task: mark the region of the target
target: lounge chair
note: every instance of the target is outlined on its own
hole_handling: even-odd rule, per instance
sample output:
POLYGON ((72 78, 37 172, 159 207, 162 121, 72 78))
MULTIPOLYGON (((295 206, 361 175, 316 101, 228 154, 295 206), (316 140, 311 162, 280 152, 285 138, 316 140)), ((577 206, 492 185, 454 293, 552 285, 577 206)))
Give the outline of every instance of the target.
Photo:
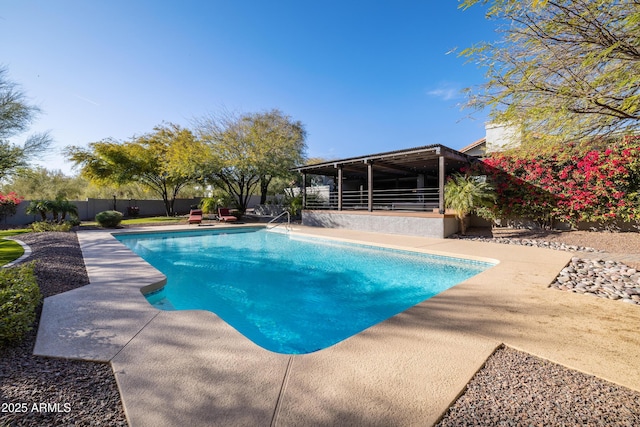
POLYGON ((221 221, 226 222, 230 222, 237 221, 237 217, 231 215, 228 208, 219 208, 218 211, 218 220, 221 221))
POLYGON ((203 214, 202 210, 198 209, 192 209, 190 212, 188 220, 189 225, 190 224, 201 224, 203 218, 203 214))

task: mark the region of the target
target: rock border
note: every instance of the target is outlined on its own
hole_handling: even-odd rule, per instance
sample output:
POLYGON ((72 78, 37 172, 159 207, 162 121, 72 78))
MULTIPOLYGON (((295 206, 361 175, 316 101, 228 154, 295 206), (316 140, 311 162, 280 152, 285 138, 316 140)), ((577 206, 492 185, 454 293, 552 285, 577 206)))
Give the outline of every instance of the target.
MULTIPOLYGON (((621 262, 601 259, 585 259, 577 256, 572 258, 569 264, 563 269, 549 286, 555 289, 615 300, 631 304, 640 305, 640 272, 621 262)), ((456 234, 451 238, 506 244, 535 247, 572 252, 599 253, 606 253, 604 251, 593 248, 535 239, 523 239, 499 237, 463 236, 456 234)))

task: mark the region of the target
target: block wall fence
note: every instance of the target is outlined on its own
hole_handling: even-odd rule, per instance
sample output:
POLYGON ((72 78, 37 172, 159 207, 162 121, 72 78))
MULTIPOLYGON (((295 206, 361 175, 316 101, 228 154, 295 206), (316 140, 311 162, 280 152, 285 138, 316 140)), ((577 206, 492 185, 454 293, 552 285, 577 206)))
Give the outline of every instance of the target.
MULTIPOLYGON (((116 210, 123 213, 127 218, 127 208, 130 206, 138 206, 139 210, 140 216, 162 216, 166 214, 164 204, 162 200, 132 200, 112 199, 95 199, 91 198, 84 201, 71 201, 78 209, 79 219, 83 221, 92 221, 97 213, 108 210, 116 210)), ((30 203, 30 200, 23 200, 17 207, 17 211, 15 215, 9 216, 1 222, 5 225, 26 225, 41 220, 40 215, 30 215, 25 212, 30 203)), ((176 199, 174 207, 175 212, 179 215, 187 214, 191 206, 199 204, 200 198, 194 198, 192 199, 176 199)))
MULTIPOLYGON (((93 221, 97 213, 108 210, 115 210, 121 212, 127 217, 127 208, 131 206, 138 206, 140 216, 162 216, 166 215, 164 204, 162 200, 145 200, 113 199, 98 199, 90 198, 83 201, 69 201, 77 206, 80 221, 93 221)), ((3 219, 0 224, 13 226, 20 225, 26 225, 41 220, 40 215, 29 215, 25 212, 30 203, 30 200, 23 200, 17 207, 16 214, 3 219)), ((185 199, 175 199, 174 210, 177 215, 187 215, 192 206, 200 203, 201 197, 185 199)), ((248 208, 252 208, 258 205, 260 201, 260 196, 250 196, 248 204, 248 208)))

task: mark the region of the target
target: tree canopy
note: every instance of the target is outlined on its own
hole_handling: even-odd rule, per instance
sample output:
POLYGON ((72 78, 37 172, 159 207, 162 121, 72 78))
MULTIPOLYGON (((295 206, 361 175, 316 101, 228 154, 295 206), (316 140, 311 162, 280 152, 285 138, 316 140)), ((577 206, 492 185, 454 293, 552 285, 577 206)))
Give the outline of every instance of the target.
POLYGON ((465 0, 461 7, 470 7, 477 3, 490 4, 487 17, 502 23, 499 32, 503 38, 496 42, 484 42, 465 50, 462 54, 486 68, 487 83, 470 91, 470 106, 479 108, 490 107, 493 121, 519 126, 524 143, 541 140, 545 143, 576 141, 620 133, 636 133, 640 128, 640 2, 636 0, 465 0))
POLYGON ((7 78, 7 69, 0 67, 0 179, 12 174, 19 168, 25 166, 29 160, 35 158, 45 152, 51 146, 51 139, 48 133, 37 133, 29 135, 21 146, 11 143, 10 139, 18 136, 26 132, 40 112, 38 107, 28 103, 25 95, 16 84, 7 78))
MULTIPOLYGON (((150 190, 137 182, 122 184, 93 183, 81 176, 68 176, 59 170, 50 170, 43 167, 20 168, 0 185, 0 192, 14 192, 27 200, 54 200, 60 198, 70 200, 82 200, 88 198, 98 198, 109 199, 116 195, 120 199, 144 199, 149 197, 150 190)), ((183 196, 185 192, 194 194, 195 190, 187 186, 181 190, 180 195, 183 196)))
POLYGON ((88 148, 73 146, 67 147, 65 151, 70 160, 81 167, 81 175, 93 182, 118 185, 136 182, 146 187, 152 192, 161 197, 164 202, 167 215, 174 215, 174 202, 181 188, 189 183, 202 178, 202 169, 196 166, 197 157, 191 157, 188 153, 199 153, 206 149, 191 131, 174 124, 168 124, 155 127, 153 132, 124 142, 109 140, 91 143, 88 148))
POLYGON ((28 200, 43 199, 53 200, 60 198, 70 200, 76 200, 85 194, 87 183, 85 180, 79 177, 71 177, 64 175, 62 171, 58 170, 48 170, 42 167, 20 169, 2 185, 2 191, 13 191, 28 200))
POLYGON ((217 166, 209 169, 213 179, 219 181, 235 199, 238 208, 242 213, 246 210, 249 198, 260 186, 263 204, 266 197, 266 192, 272 178, 290 176, 290 169, 302 163, 304 159, 306 147, 306 132, 302 123, 297 121, 277 110, 272 110, 264 113, 228 114, 206 117, 197 121, 198 134, 202 140, 208 143, 214 160, 209 160, 209 164, 217 166))

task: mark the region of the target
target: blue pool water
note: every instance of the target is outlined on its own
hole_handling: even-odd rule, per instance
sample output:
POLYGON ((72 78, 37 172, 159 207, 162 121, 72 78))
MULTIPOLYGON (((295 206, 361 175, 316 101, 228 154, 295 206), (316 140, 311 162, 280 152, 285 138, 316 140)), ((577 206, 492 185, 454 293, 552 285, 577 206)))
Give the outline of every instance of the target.
POLYGON ((491 264, 339 242, 325 239, 297 237, 293 234, 277 233, 255 228, 234 229, 152 234, 120 234, 116 238, 167 276, 167 284, 161 291, 146 296, 152 305, 165 310, 203 309, 213 312, 256 344, 274 352, 290 354, 308 353, 328 347, 417 304, 488 268, 491 264))

